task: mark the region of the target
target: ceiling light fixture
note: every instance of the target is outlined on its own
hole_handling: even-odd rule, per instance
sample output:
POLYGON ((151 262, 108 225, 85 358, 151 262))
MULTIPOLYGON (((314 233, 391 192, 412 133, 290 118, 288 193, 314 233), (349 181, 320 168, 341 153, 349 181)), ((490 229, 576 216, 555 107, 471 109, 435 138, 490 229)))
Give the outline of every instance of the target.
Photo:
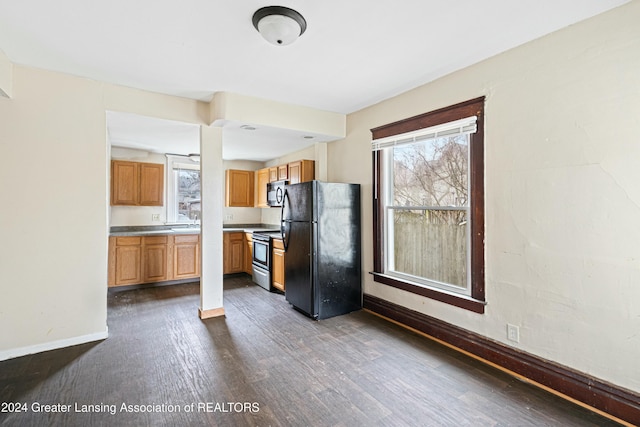
POLYGON ((306 31, 306 21, 302 15, 296 11, 287 7, 277 6, 268 6, 257 10, 254 14, 252 20, 254 26, 263 37, 269 42, 275 45, 287 45, 292 43, 306 31))

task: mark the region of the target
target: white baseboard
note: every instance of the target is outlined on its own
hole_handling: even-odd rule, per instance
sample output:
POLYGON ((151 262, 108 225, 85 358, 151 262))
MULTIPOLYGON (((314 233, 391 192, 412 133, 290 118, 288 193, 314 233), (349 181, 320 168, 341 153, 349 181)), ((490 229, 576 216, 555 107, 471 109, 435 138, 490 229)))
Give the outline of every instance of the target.
POLYGON ((74 337, 66 339, 48 342, 31 346, 23 347, 0 351, 0 361, 18 357, 62 348, 82 344, 106 339, 108 336, 108 326, 105 331, 97 333, 74 337))

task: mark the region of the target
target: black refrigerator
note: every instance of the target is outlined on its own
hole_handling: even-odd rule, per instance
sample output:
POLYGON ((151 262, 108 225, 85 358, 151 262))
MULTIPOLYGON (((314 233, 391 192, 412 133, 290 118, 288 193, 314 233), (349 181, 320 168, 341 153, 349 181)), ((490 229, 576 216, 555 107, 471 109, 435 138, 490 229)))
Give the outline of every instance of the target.
POLYGON ((355 311, 362 307, 361 262, 360 184, 331 183, 311 181, 297 184, 286 185, 281 213, 281 230, 285 251, 285 298, 294 308, 314 319, 323 319, 355 311))

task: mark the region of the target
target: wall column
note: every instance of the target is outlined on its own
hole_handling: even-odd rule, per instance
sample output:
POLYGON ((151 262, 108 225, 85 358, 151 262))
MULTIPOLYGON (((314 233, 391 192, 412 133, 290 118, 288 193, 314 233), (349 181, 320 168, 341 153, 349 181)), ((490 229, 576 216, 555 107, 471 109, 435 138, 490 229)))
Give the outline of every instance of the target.
POLYGON ((315 143, 315 179, 322 181, 328 181, 328 177, 327 148, 327 143, 323 142, 315 143))
POLYGON ((202 207, 201 230, 201 276, 199 317, 203 319, 224 315, 223 298, 223 247, 222 243, 223 205, 224 173, 222 157, 222 128, 202 125, 201 130, 200 150, 201 158, 201 191, 202 207))

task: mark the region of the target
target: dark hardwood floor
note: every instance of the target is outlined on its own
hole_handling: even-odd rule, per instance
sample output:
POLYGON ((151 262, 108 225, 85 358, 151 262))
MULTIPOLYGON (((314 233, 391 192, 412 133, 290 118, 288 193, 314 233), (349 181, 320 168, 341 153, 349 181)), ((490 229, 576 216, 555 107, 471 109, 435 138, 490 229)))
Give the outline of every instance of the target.
POLYGON ((312 321, 292 309, 281 295, 267 292, 251 283, 247 275, 225 279, 225 317, 202 321, 197 318, 199 284, 187 284, 114 292, 109 295, 109 336, 107 340, 0 362, 0 405, 9 410, 7 402, 26 404, 27 412, 0 412, 0 425, 11 426, 366 426, 604 426, 617 424, 366 312, 361 311, 321 321, 312 321), (103 412, 75 412, 91 409, 103 412), (71 412, 51 412, 55 409, 71 412))

